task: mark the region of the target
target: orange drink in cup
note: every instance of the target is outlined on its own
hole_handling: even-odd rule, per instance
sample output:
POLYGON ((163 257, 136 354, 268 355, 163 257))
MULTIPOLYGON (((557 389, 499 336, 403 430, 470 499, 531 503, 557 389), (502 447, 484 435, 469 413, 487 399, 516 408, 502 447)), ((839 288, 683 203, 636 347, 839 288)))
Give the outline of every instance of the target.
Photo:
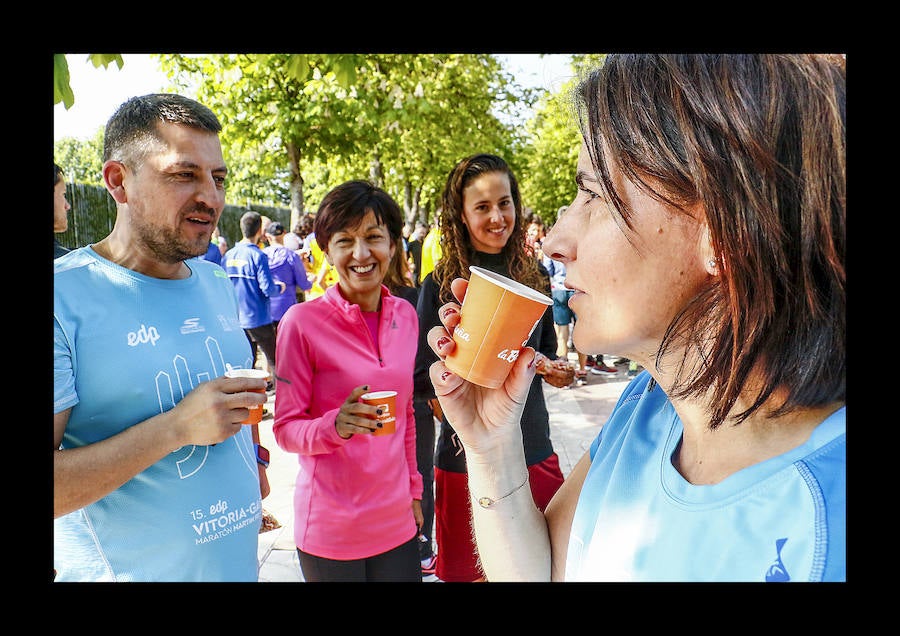
POLYGON ((516 281, 476 266, 470 266, 471 275, 466 293, 460 312, 460 321, 452 335, 457 347, 445 360, 446 365, 451 371, 473 383, 490 388, 499 387, 505 380, 524 345, 548 306, 552 306, 552 299, 516 281))
POLYGON ((396 427, 396 400, 397 392, 392 390, 367 392, 359 398, 361 402, 372 405, 381 407, 382 411, 381 415, 377 416, 377 420, 381 422, 382 426, 372 432, 372 436, 389 435, 395 433, 396 427))
MULTIPOLYGON (((255 369, 229 368, 224 375, 231 378, 243 377, 269 379, 269 372, 263 370, 255 369)), ((263 413, 263 406, 262 404, 249 408, 249 417, 241 422, 243 424, 257 424, 261 422, 263 413)), ((266 394, 265 388, 252 391, 266 394)))

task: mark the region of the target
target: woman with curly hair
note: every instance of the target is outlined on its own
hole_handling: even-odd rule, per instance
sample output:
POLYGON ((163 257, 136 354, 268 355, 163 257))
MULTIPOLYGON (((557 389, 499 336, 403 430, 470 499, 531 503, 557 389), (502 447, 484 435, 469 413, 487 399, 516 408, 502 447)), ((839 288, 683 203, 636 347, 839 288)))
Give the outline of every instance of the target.
MULTIPOLYGON (((415 400, 420 469, 427 484, 433 460, 435 492, 435 522, 437 550, 436 576, 442 581, 457 582, 483 580, 470 525, 471 516, 465 454, 451 425, 443 418, 436 449, 433 444, 434 426, 429 401, 436 397, 427 371, 438 358, 423 337, 431 328, 440 325, 439 307, 454 299, 449 285, 456 278, 468 278, 470 265, 482 267, 513 279, 550 296, 549 274, 540 262, 525 250, 525 221, 517 180, 507 163, 497 155, 479 154, 462 159, 449 174, 442 197, 442 210, 439 222, 442 250, 441 259, 423 281, 418 306, 420 333, 415 376, 415 400)), ((549 306, 527 342, 539 353, 538 375, 529 387, 521 427, 534 504, 542 511, 564 479, 550 439, 549 416, 545 403, 541 378, 557 387, 569 386, 575 374, 565 358, 557 360, 557 340, 549 306)))

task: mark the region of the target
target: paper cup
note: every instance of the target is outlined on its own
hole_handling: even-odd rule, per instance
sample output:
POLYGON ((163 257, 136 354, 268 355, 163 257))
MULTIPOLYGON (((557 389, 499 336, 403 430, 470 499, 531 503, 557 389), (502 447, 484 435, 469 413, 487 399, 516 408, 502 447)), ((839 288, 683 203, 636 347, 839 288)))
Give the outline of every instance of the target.
POLYGON ((471 275, 466 293, 460 312, 460 321, 452 335, 457 347, 445 360, 445 364, 451 371, 473 383, 490 388, 496 388, 503 383, 527 340, 548 306, 552 306, 552 299, 516 281, 476 266, 470 266, 471 275))
POLYGON ((384 391, 379 391, 369 392, 359 397, 360 401, 371 405, 382 407, 382 414, 376 418, 382 423, 382 427, 373 431, 372 435, 376 436, 393 434, 396 430, 396 401, 397 391, 388 390, 384 391))
MULTIPOLYGON (((240 377, 249 378, 255 378, 268 379, 270 374, 266 371, 257 369, 251 369, 233 368, 225 372, 225 377, 236 378, 240 377)), ((257 424, 261 422, 263 413, 263 404, 249 408, 249 417, 241 422, 243 424, 257 424)), ((257 390, 252 391, 266 394, 265 388, 257 390)))

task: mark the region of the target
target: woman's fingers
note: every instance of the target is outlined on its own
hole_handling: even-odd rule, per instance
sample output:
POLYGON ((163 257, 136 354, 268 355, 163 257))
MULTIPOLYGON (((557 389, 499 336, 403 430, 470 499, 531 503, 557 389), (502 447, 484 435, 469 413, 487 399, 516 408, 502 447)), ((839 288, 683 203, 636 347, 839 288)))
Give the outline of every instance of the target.
POLYGON ((372 432, 379 428, 377 420, 373 419, 378 409, 371 405, 359 402, 359 398, 369 390, 368 385, 362 385, 353 389, 339 411, 335 423, 339 430, 351 434, 372 432))
POLYGON ((462 278, 456 278, 451 283, 451 290, 454 295, 461 304, 464 299, 468 285, 468 281, 462 278))
MULTIPOLYGON (((432 349, 442 360, 456 347, 451 335, 460 321, 461 304, 451 302, 443 305, 438 310, 438 314, 443 326, 434 327, 427 333, 427 342, 432 349)), ((461 303, 469 284, 465 279, 457 278, 451 284, 451 290, 461 303)))
POLYGON ((456 345, 452 339, 448 330, 443 327, 438 326, 430 329, 426 338, 429 345, 435 353, 441 360, 445 359, 448 354, 452 352, 456 345))
POLYGON ((429 375, 437 397, 447 396, 463 384, 465 380, 448 369, 441 359, 430 366, 429 371, 429 375))

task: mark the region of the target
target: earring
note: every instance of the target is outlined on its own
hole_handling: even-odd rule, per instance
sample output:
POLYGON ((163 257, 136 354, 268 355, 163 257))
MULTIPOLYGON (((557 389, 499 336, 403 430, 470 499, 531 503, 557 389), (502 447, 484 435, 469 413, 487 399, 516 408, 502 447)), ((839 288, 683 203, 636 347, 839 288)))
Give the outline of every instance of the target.
POLYGON ((715 269, 717 266, 717 259, 715 258, 710 258, 708 261, 708 267, 711 269, 715 269))

